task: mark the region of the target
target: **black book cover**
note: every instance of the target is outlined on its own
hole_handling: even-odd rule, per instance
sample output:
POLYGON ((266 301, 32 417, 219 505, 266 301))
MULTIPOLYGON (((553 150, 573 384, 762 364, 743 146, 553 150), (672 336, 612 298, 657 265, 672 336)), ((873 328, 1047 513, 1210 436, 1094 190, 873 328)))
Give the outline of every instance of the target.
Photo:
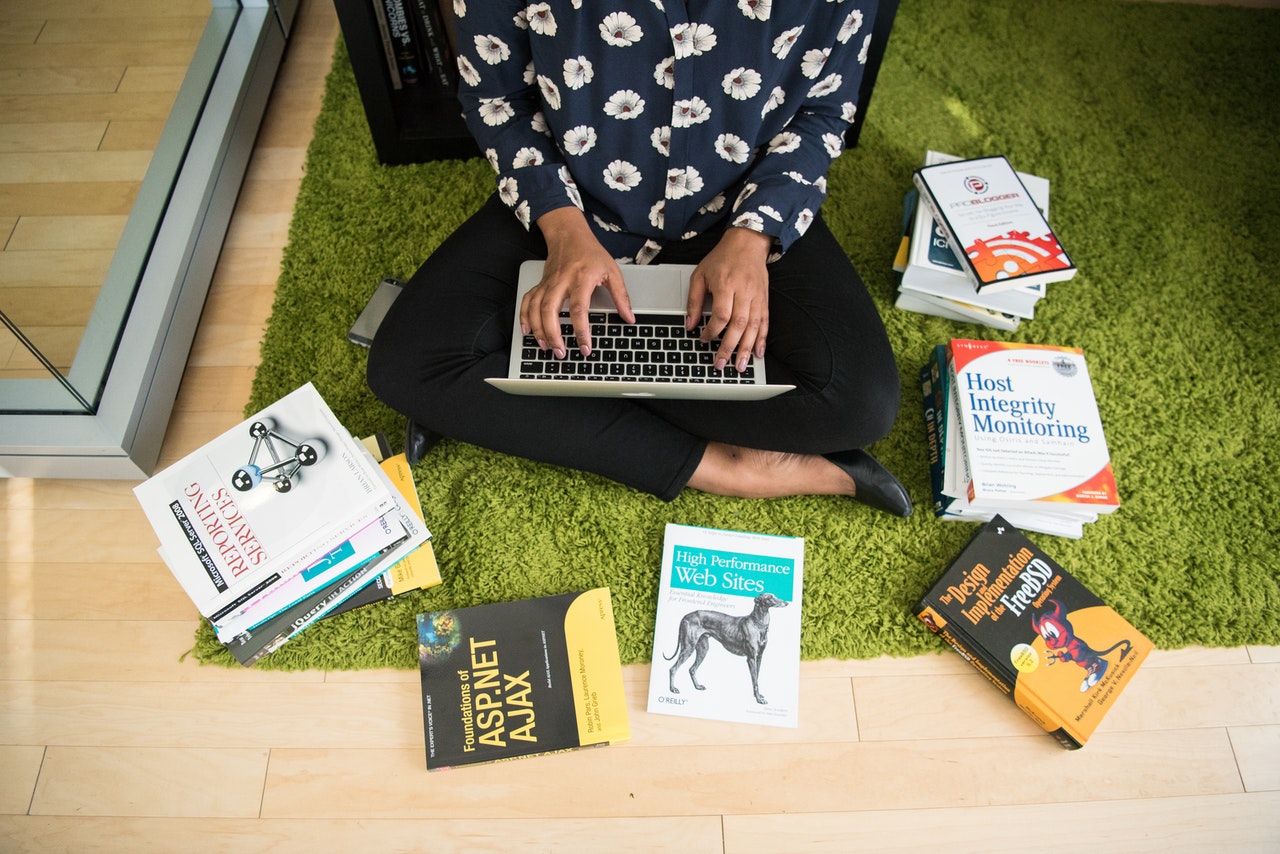
POLYGON ((491 762, 629 740, 630 731, 610 595, 607 587, 592 590, 418 615, 418 643, 428 770, 491 762))
POLYGON ((981 529, 915 607, 916 616, 963 656, 1039 724, 1068 748, 1082 747, 1153 648, 1147 638, 1006 520, 997 515, 981 529))

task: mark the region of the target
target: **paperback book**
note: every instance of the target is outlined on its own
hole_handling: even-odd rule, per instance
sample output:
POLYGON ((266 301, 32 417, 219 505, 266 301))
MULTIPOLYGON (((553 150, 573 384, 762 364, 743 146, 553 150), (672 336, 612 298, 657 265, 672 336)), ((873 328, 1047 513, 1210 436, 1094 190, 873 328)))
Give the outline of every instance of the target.
POLYGON ((630 728, 609 588, 420 614, 417 618, 419 658, 428 771, 492 762, 628 741, 630 728))
POLYGON ((967 494, 970 506, 1001 510, 1022 507, 1043 512, 1092 514, 1115 511, 1120 502, 1108 448, 1084 355, 1078 348, 1030 344, 954 339, 950 345, 951 369, 960 427, 958 434, 969 470, 967 494))
POLYGON ((999 514, 985 524, 916 605, 913 612, 930 631, 938 635, 1065 748, 1075 749, 1085 745, 1153 649, 1147 638, 999 514))
POLYGON ((1070 280, 1076 274, 1075 266, 1019 176, 1004 157, 998 156, 925 165, 915 171, 914 184, 937 224, 944 231, 948 244, 977 293, 1005 291, 1024 286, 1070 280))
POLYGON ((168 566, 202 614, 216 621, 313 565, 383 515, 399 510, 393 487, 365 449, 343 428, 313 386, 309 382, 137 486, 134 493, 159 539, 168 566))
POLYGON ((797 727, 804 544, 802 538, 668 524, 665 531, 647 711, 665 714, 782 727, 797 727))
MULTIPOLYGON (((925 302, 950 307, 950 303, 959 303, 977 311, 986 311, 995 315, 995 322, 984 324, 999 328, 1016 327, 1018 320, 1033 318, 1036 306, 1048 292, 1045 284, 1027 284, 994 293, 976 291, 950 244, 946 232, 937 222, 918 191, 909 192, 911 216, 899 284, 900 298, 910 298, 904 308, 920 311, 914 304, 925 302)), ((1049 180, 1019 171, 1018 176, 1046 220, 1049 214, 1049 180)), ((931 150, 926 153, 925 166, 959 161, 957 156, 931 150)), ((971 320, 982 323, 985 316, 980 314, 971 320)))
POLYGON ((901 288, 894 302, 896 308, 917 313, 940 317, 960 322, 973 323, 1005 331, 1014 331, 1020 326, 1020 317, 948 298, 901 288))
MULTIPOLYGON (((971 478, 966 459, 958 439, 960 427, 951 380, 948 344, 935 345, 930 361, 920 368, 919 375, 934 516, 942 521, 987 522, 996 514, 995 510, 969 505, 968 484, 971 478)), ((1098 514, 1076 510, 1072 513, 1042 512, 1032 505, 1009 508, 1002 511, 1006 519, 1020 529, 1079 539, 1083 534, 1084 524, 1096 520, 1098 514)))

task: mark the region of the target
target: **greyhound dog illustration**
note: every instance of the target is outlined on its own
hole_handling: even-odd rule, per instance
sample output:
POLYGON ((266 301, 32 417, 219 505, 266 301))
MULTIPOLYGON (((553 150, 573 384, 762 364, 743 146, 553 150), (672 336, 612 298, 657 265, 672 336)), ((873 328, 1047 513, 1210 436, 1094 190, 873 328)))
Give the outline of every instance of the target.
POLYGON ((695 660, 689 669, 690 678, 696 690, 706 690, 698 681, 696 674, 708 651, 710 641, 713 637, 729 652, 746 658, 755 700, 762 705, 768 703, 759 688, 759 676, 760 660, 767 644, 771 608, 786 607, 788 603, 768 592, 755 597, 753 610, 749 614, 737 616, 711 610, 696 610, 685 615, 680 621, 677 650, 673 656, 664 656, 665 661, 675 659, 669 674, 670 692, 679 693, 675 685, 676 671, 693 655, 695 660))

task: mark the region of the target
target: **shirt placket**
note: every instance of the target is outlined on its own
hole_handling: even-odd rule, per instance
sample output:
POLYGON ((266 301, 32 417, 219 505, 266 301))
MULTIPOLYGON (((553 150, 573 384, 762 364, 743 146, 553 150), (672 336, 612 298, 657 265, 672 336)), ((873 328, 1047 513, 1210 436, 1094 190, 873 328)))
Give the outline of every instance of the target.
MULTIPOLYGON (((697 91, 698 56, 691 54, 682 57, 677 56, 673 63, 673 106, 669 124, 670 130, 667 170, 663 175, 665 196, 663 230, 664 236, 672 241, 683 236, 693 216, 689 206, 693 203, 693 197, 671 198, 669 181, 673 170, 682 170, 685 174, 695 161, 694 143, 697 136, 697 125, 686 123, 681 127, 683 106, 691 103, 697 91)), ((687 23, 687 19, 668 12, 673 28, 678 23, 687 23)))

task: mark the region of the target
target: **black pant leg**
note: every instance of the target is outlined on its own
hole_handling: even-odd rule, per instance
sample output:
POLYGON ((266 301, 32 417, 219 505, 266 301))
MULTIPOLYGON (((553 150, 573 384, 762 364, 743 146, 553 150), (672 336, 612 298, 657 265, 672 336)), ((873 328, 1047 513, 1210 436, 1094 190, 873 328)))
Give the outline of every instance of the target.
MULTIPOLYGON (((765 368, 771 382, 796 384, 796 390, 765 401, 731 402, 668 401, 647 403, 671 422, 708 438, 742 446, 799 453, 829 453, 864 447, 886 436, 896 419, 901 393, 898 369, 884 326, 875 305, 843 248, 819 216, 801 239, 795 242, 784 256, 770 264, 770 309, 765 368)), ((713 234, 665 248, 655 261, 670 263, 695 263, 715 244, 713 234)))
POLYGON ((447 436, 512 455, 592 472, 669 500, 679 494, 701 458, 707 442, 629 400, 509 395, 486 384, 483 378, 507 375, 518 271, 521 262, 546 257, 545 244, 536 229, 527 232, 495 197, 448 238, 415 273, 379 328, 368 357, 368 383, 376 395, 388 405, 430 429, 447 436))
MULTIPOLYGON (((515 396, 491 388, 483 378, 506 375, 519 263, 545 256, 545 245, 536 231, 527 232, 496 199, 492 200, 439 247, 415 274, 380 327, 369 355, 369 386, 386 404, 436 432, 501 452, 595 473, 669 500, 681 491, 711 440, 750 447, 804 453, 824 453, 866 446, 887 434, 896 416, 900 393, 896 365, 875 306, 845 254, 820 219, 770 269, 770 324, 766 361, 771 380, 797 384, 796 390, 766 401, 738 402, 669 401, 515 396)), ((715 243, 714 235, 670 246, 657 260, 674 263, 696 263, 715 243)))

